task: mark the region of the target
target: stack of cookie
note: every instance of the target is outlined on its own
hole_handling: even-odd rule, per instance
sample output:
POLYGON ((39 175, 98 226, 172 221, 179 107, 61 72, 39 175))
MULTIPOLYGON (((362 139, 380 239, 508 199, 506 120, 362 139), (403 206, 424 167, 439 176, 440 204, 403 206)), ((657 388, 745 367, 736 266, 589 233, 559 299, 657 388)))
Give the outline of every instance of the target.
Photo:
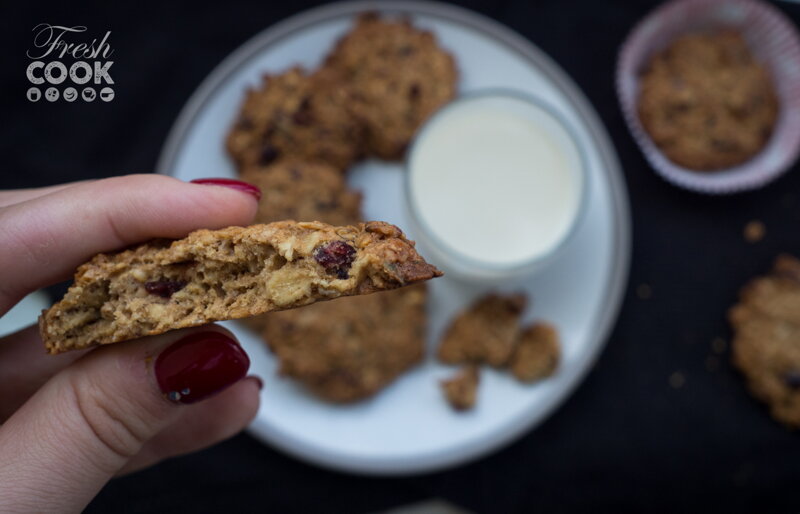
MULTIPOLYGON (((247 92, 238 117, 227 138, 226 147, 243 180, 259 186, 263 194, 256 222, 263 223, 287 219, 345 225, 361 222, 361 195, 346 185, 346 170, 359 159, 369 156, 392 160, 401 158, 416 130, 433 112, 453 98, 457 87, 457 73, 453 57, 439 47, 432 33, 415 29, 408 20, 387 20, 365 13, 337 44, 318 71, 307 71, 297 67, 280 74, 265 75, 262 86, 247 92)), ((249 325, 260 332, 280 362, 280 372, 303 383, 309 391, 331 402, 350 402, 369 397, 421 360, 424 355, 426 286, 421 285, 390 292, 326 302, 295 311, 280 312, 248 320, 249 325)))

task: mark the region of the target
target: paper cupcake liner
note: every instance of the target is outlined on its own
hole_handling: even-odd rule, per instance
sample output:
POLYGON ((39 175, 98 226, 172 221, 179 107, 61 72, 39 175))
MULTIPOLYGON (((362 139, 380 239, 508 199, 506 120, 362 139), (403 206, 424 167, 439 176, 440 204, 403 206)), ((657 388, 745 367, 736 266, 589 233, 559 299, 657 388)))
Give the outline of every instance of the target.
POLYGON ((662 177, 672 183, 693 191, 714 194, 728 194, 758 188, 775 179, 792 166, 800 152, 800 38, 794 25, 777 8, 757 0, 672 0, 658 7, 635 26, 620 50, 616 73, 617 92, 622 111, 630 131, 650 164, 662 177), (741 165, 717 171, 694 171, 673 163, 659 150, 641 124, 637 110, 639 87, 639 74, 652 54, 664 48, 679 36, 690 33, 731 27, 741 33, 755 57, 768 68, 778 97, 779 111, 775 127, 769 141, 757 155, 741 165))

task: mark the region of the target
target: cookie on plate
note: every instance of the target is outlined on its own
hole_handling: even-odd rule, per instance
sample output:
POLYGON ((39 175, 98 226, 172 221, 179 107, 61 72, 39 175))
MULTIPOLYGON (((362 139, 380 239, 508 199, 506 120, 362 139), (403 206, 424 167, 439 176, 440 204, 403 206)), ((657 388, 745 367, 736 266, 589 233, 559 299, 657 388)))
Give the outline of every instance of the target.
POLYGON ((267 166, 249 167, 242 172, 240 179, 260 187, 262 194, 256 219, 257 224, 290 219, 300 221, 319 221, 333 225, 350 225, 358 223, 361 219, 361 194, 348 188, 343 175, 334 167, 325 163, 304 161, 287 157, 267 166))
POLYGON ((350 105, 352 113, 366 125, 367 151, 381 158, 392 160, 401 158, 410 140, 420 125, 435 111, 456 95, 458 75, 453 57, 439 46, 433 33, 415 28, 407 19, 394 20, 384 19, 373 13, 366 13, 359 17, 353 29, 340 40, 325 61, 325 67, 334 70, 352 87, 353 97, 350 105))
POLYGON ((389 384, 401 374, 421 361, 424 351, 426 316, 425 310, 426 290, 424 284, 364 297, 355 297, 317 304, 302 309, 273 313, 265 317, 264 339, 280 361, 280 373, 298 380, 313 393, 330 402, 341 403, 357 401, 371 396, 389 384))
POLYGON ((744 374, 751 392, 767 404, 773 417, 787 425, 796 428, 800 427, 800 261, 788 255, 779 255, 770 274, 752 280, 741 290, 739 302, 729 311, 729 318, 733 328, 732 357, 734 365, 744 374))
POLYGON ((522 294, 503 295, 491 294, 479 299, 453 320, 445 332, 438 350, 438 359, 446 364, 485 363, 495 367, 505 366, 513 351, 516 338, 519 332, 519 321, 526 304, 526 297, 522 294))
POLYGON ((508 366, 511 372, 520 382, 533 382, 551 376, 557 367, 560 357, 560 347, 558 333, 555 327, 547 323, 540 322, 532 325, 521 332, 515 345, 514 351, 510 359, 508 366))
POLYGON ((441 381, 440 385, 447 401, 454 410, 461 411, 469 410, 473 408, 476 402, 477 396, 477 391, 480 379, 478 366, 470 365, 462 369, 452 378, 441 381))
POLYGON ((248 90, 237 119, 228 135, 226 143, 228 153, 240 169, 250 166, 266 166, 283 157, 294 157, 306 160, 323 162, 343 170, 361 155, 363 150, 363 130, 361 125, 349 112, 347 107, 352 101, 348 86, 340 81, 336 73, 324 69, 311 74, 296 66, 281 74, 264 76, 263 83, 259 88, 248 90))
POLYGON ((692 170, 716 170, 741 164, 756 155, 766 144, 772 132, 778 113, 778 103, 773 85, 768 72, 751 53, 741 34, 727 30, 714 33, 691 34, 680 37, 665 49, 652 57, 641 76, 638 112, 645 130, 667 158, 679 165, 692 170))
POLYGON ((99 254, 77 270, 74 282, 63 298, 40 316, 40 330, 48 352, 55 353, 121 341, 226 319, 236 319, 340 297, 392 289, 442 275, 437 269, 424 261, 397 227, 381 222, 362 223, 356 226, 337 227, 317 222, 282 221, 265 225, 196 231, 178 241, 156 240, 113 254, 99 254))

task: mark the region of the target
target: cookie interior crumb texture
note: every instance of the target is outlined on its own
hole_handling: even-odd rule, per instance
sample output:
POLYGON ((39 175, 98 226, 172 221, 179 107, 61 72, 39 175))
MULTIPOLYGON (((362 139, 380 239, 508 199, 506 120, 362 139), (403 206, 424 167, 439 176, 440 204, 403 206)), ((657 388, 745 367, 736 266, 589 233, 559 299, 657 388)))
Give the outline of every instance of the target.
POLYGON ((445 398, 452 408, 458 411, 463 411, 472 409, 476 405, 478 387, 480 380, 480 375, 479 368, 474 365, 469 365, 460 370, 454 377, 441 381, 440 384, 445 398))
POLYGON ((527 301, 524 294, 501 295, 497 294, 490 294, 479 299, 453 320, 445 332, 438 350, 438 357, 441 362, 449 364, 476 363, 485 363, 495 367, 500 367, 506 364, 512 353, 519 328, 519 320, 525 308, 527 301))
POLYGON ((741 34, 730 30, 713 33, 688 34, 677 39, 665 49, 652 57, 641 75, 638 112, 645 130, 667 158, 679 165, 694 170, 715 170, 732 167, 750 159, 762 149, 771 135, 778 113, 778 102, 769 72, 754 58, 741 34))
POLYGON ((729 318, 735 334, 731 344, 733 364, 743 373, 752 394, 767 404, 773 417, 791 427, 800 428, 800 325, 800 261, 790 255, 780 255, 776 260, 771 272, 765 276, 756 278, 745 285, 741 292, 739 302, 729 311, 729 318))
POLYGON ((318 301, 391 289, 439 276, 441 272, 423 260, 397 227, 381 222, 371 222, 357 226, 337 227, 317 222, 298 222, 286 221, 248 227, 232 227, 217 231, 199 230, 178 241, 154 241, 114 254, 101 254, 79 268, 74 281, 64 298, 40 316, 40 328, 47 350, 52 353, 121 341, 226 319, 235 319, 309 304, 318 301))
POLYGON ((519 380, 523 382, 533 382, 551 376, 557 368, 560 357, 560 346, 558 333, 555 327, 549 324, 541 322, 528 327, 520 334, 513 353, 509 362, 509 368, 512 374, 519 380))

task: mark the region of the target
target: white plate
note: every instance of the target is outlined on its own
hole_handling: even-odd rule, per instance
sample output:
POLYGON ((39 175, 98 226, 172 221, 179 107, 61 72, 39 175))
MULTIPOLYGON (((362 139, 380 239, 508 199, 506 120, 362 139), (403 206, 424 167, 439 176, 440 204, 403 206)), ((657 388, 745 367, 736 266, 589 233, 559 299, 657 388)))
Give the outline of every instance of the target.
MULTIPOLYGON (((513 287, 527 291, 534 302, 526 318, 552 320, 560 329, 563 341, 563 361, 555 376, 533 386, 520 385, 506 374, 487 369, 483 374, 477 408, 466 414, 453 413, 443 400, 437 381, 453 372, 430 358, 371 400, 352 406, 330 406, 308 395, 293 382, 275 375, 275 361, 260 340, 237 322, 225 324, 235 332, 253 360, 251 370, 265 379, 260 411, 250 428, 251 434, 299 458, 331 468, 361 473, 395 475, 428 471, 458 464, 485 454, 515 439, 545 419, 574 389, 598 356, 618 311, 627 277, 630 243, 627 196, 614 150, 594 111, 576 87, 554 63, 528 41, 491 20, 457 7, 427 2, 345 2, 313 9, 274 25, 250 40, 219 65, 194 94, 176 122, 160 160, 158 171, 185 180, 201 177, 234 176, 234 169, 225 154, 223 140, 237 112, 245 87, 257 84, 264 71, 279 71, 298 63, 311 67, 316 66, 335 40, 351 26, 354 14, 367 9, 410 15, 416 25, 433 30, 443 46, 455 54, 461 73, 461 92, 497 87, 515 89, 533 94, 551 103, 573 126, 588 155, 590 184, 588 212, 564 256, 527 283, 513 287)), ((401 165, 369 161, 350 171, 349 183, 365 192, 364 212, 368 219, 382 219, 408 228, 403 199, 403 171, 401 165)), ((486 289, 445 277, 431 282, 429 354, 450 317, 486 289)))

